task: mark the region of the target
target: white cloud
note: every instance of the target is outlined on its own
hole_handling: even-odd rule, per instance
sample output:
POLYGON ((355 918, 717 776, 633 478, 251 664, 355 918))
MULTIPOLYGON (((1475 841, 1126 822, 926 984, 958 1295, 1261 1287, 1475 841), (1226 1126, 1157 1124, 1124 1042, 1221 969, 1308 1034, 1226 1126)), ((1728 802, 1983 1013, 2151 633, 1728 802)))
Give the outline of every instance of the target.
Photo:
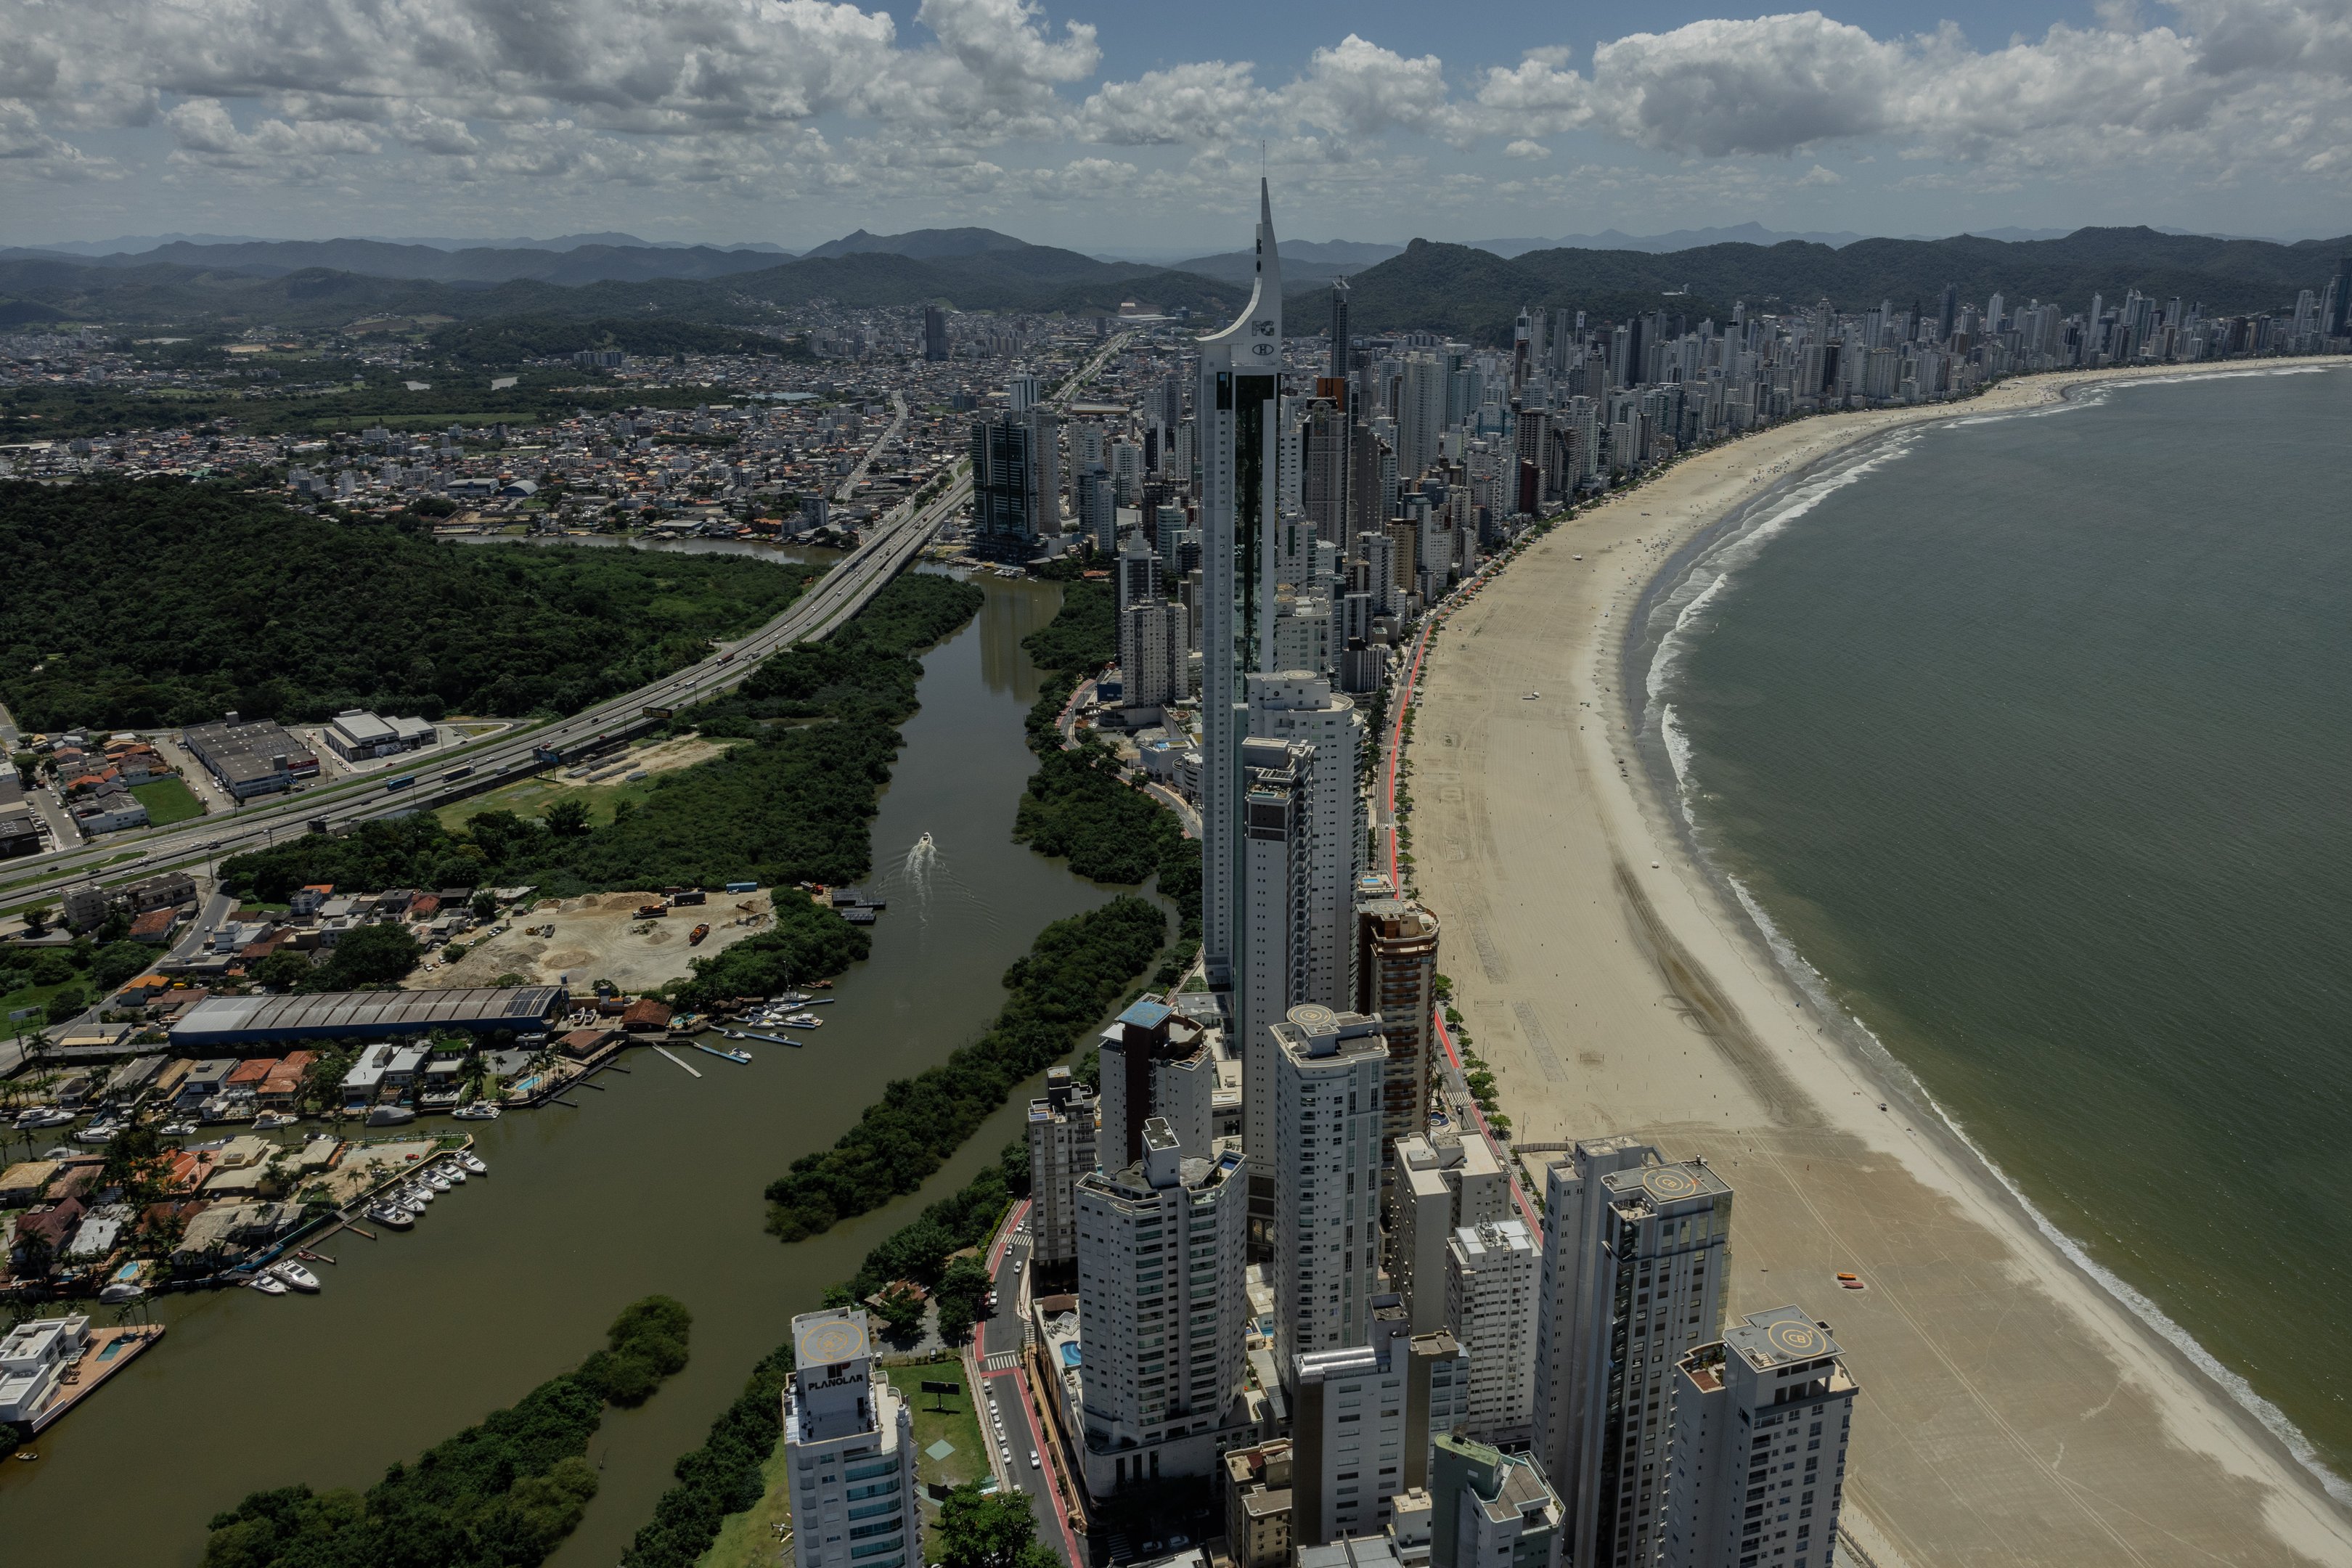
POLYGON ((1832 147, 1931 165, 1969 190, 2032 180, 2094 184, 2095 171, 2137 166, 2162 179, 2149 189, 2352 179, 2352 0, 2160 0, 2145 21, 2127 0, 2098 0, 2096 20, 1979 48, 1955 28, 1885 37, 1816 10, 1696 22, 1600 42, 1581 62, 1564 46, 1538 47, 1507 66, 1409 56, 1352 31, 1295 68, 1216 58, 1165 64, 1128 79, 1104 79, 1098 30, 1034 0, 924 0, 904 27, 877 3, 845 0, 19 0, 0 9, 0 176, 110 177, 141 166, 138 137, 103 143, 121 164, 77 145, 95 132, 142 132, 149 168, 181 182, 336 179, 493 188, 499 181, 715 188, 756 200, 814 191, 909 198, 1055 201, 1087 188, 1131 201, 1225 207, 1215 179, 1256 167, 1255 143, 1306 192, 1461 192, 1517 163, 1591 156, 1601 139, 1654 155, 1622 188, 1685 189, 1664 161, 1684 160, 1705 188, 1830 187, 1844 179, 1820 162, 1832 147), (1139 150, 1135 162, 1061 159, 1073 145, 1139 150), (1756 160, 1790 160, 1790 171, 1738 172, 1756 160))

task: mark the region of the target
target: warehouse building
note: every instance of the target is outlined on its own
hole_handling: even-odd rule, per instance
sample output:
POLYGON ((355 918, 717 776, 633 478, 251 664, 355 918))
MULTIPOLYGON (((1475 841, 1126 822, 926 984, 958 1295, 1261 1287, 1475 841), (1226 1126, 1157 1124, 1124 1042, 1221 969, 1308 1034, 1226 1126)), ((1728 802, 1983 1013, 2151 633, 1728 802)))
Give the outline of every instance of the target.
POLYGON ((191 1006, 170 1029, 171 1045, 180 1052, 197 1052, 243 1045, 390 1037, 457 1029, 479 1034, 507 1029, 523 1036, 544 1033, 567 1007, 567 993, 560 985, 419 991, 390 991, 208 998, 191 1006))
POLYGON ((357 709, 343 710, 319 732, 327 744, 347 762, 369 759, 433 745, 438 740, 436 725, 419 717, 386 719, 357 709))
POLYGON ((279 725, 265 721, 247 722, 232 711, 221 722, 187 727, 182 733, 181 742, 226 792, 238 801, 290 789, 297 779, 315 776, 320 769, 316 756, 279 725))

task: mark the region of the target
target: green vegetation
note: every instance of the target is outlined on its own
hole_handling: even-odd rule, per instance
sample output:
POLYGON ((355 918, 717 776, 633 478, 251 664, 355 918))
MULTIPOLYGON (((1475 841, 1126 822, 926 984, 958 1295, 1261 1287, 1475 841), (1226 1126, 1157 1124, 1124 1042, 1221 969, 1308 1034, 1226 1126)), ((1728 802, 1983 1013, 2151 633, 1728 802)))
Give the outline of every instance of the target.
POLYGON ((702 1447, 682 1456, 673 1470, 679 1482, 658 1500, 651 1521, 639 1529, 622 1559, 622 1568, 692 1568, 717 1536, 722 1519, 757 1505, 765 1491, 764 1468, 781 1440, 781 1393, 793 1367, 793 1352, 788 1341, 758 1363, 738 1398, 715 1420, 702 1447))
POLYGON ((146 807, 151 825, 158 826, 167 826, 205 815, 205 806, 184 781, 178 778, 168 777, 130 786, 130 793, 146 807))
POLYGON ((747 631, 783 610, 815 570, 735 557, 588 549, 493 549, 435 543, 396 527, 316 518, 221 484, 157 481, 0 487, 0 547, 11 563, 12 592, 0 601, 0 697, 28 731, 79 725, 143 727, 210 721, 229 710, 287 721, 321 719, 348 707, 415 713, 572 713, 707 656, 710 639, 747 631))
POLYGON ((1097 881, 1137 885, 1156 872, 1160 893, 1177 903, 1185 940, 1198 939, 1202 879, 1200 845, 1185 837, 1173 814, 1139 787, 1121 780, 1115 757, 1095 739, 1065 750, 1055 721, 1079 681, 1116 657, 1115 595, 1108 585, 1090 580, 1069 583, 1055 618, 1023 641, 1034 662, 1052 672, 1026 719, 1027 742, 1041 758, 1018 807, 1013 837, 1042 853, 1066 857, 1073 870, 1097 881))
POLYGON ((912 1406, 915 1452, 920 1457, 919 1468, 924 1482, 952 1487, 976 1485, 991 1475, 985 1442, 976 1414, 978 1391, 971 1386, 959 1356, 946 1355, 932 1361, 891 1368, 892 1379, 912 1406), (951 1383, 963 1387, 961 1394, 923 1394, 919 1389, 924 1380, 951 1383), (932 1459, 927 1450, 942 1439, 954 1450, 941 1459, 932 1459))
POLYGON ((1106 905, 1045 926, 1029 953, 1006 971, 1007 1002, 988 1033, 913 1079, 894 1081, 831 1150, 804 1155, 767 1189, 770 1230, 784 1242, 798 1241, 917 1188, 1005 1099, 1014 1086, 1066 1054, 1132 982, 1145 973, 1166 936, 1166 921, 1156 906, 1124 894, 1106 905))
POLYGON ((581 321, 550 314, 509 316, 442 327, 428 336, 429 346, 460 364, 502 366, 586 350, 619 350, 633 355, 668 355, 676 353, 808 357, 803 345, 765 333, 675 320, 615 317, 581 321))
MULTIPOLYGON (((642 804, 617 801, 606 824, 478 811, 457 831, 432 816, 366 822, 344 836, 306 835, 226 862, 221 874, 232 890, 273 900, 309 882, 373 887, 531 882, 551 896, 673 885, 716 885, 748 877, 766 886, 856 881, 870 869, 866 825, 901 742, 897 725, 914 710, 919 652, 971 617, 982 598, 979 588, 941 575, 915 574, 896 579, 827 643, 801 645, 768 659, 738 691, 677 715, 675 726, 755 738, 722 757, 648 781, 642 804)), ((755 977, 790 963, 802 980, 835 973, 866 952, 864 933, 784 898, 777 909, 778 928, 697 963, 710 984, 681 994, 749 994, 759 988, 755 977)))
POLYGON ((606 1404, 640 1404, 666 1376, 684 1366, 690 1315, 675 1300, 648 1297, 625 1310, 608 1331, 607 1344, 575 1370, 540 1385, 516 1405, 426 1451, 413 1467, 396 1464, 364 1495, 343 1489, 318 1494, 303 1484, 249 1495, 238 1507, 212 1519, 203 1568, 528 1568, 540 1563, 575 1528, 598 1484, 583 1456, 606 1404))
POLYGON ((1050 1548, 1035 1540, 1036 1520, 1027 1495, 1018 1491, 988 1493, 974 1484, 958 1487, 944 1501, 930 1542, 940 1568, 1055 1568, 1061 1560, 1050 1548))
MULTIPOLYGON (((772 1464, 781 1438, 780 1393, 794 1364, 789 1342, 761 1358, 737 1400, 715 1420, 703 1447, 682 1457, 674 1469, 679 1483, 666 1492, 622 1559, 622 1568, 692 1568, 715 1542, 742 1541, 750 1543, 737 1562, 767 1561, 772 1546, 761 1527, 785 1519, 782 1469, 772 1464), (727 1529, 730 1519, 757 1510, 747 1529, 727 1529)), ((828 1305, 846 1305, 900 1278, 929 1283, 944 1277, 948 1254, 988 1240, 1014 1197, 1028 1191, 1026 1143, 1016 1142, 961 1191, 931 1205, 869 1253, 855 1279, 827 1291, 828 1305)))

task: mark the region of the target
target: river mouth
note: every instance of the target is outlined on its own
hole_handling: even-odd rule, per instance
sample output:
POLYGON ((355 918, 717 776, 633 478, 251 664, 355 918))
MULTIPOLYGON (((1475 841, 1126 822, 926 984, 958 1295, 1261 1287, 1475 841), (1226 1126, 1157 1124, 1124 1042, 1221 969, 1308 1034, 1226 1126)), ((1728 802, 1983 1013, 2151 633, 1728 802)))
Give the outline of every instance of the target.
POLYGON ((12 1559, 195 1564, 208 1518, 257 1489, 359 1487, 582 1360, 622 1306, 656 1290, 678 1297, 695 1314, 691 1363, 641 1409, 609 1411, 588 1452, 603 1489, 553 1563, 612 1563, 756 1362, 785 1338, 786 1325, 921 1205, 961 1185, 1021 1131, 1019 1095, 917 1193, 792 1247, 765 1235, 763 1188, 802 1154, 830 1145, 890 1080, 920 1072, 983 1031, 1004 999, 1000 977, 1045 926, 1112 895, 1010 839, 1016 803, 1034 767, 1022 724, 1042 679, 1019 645, 1059 607, 1058 585, 984 576, 977 619, 924 657, 919 702, 871 830, 872 889, 888 899, 868 959, 841 976, 801 1049, 752 1042, 747 1066, 686 1050, 698 1079, 649 1050, 633 1049, 572 1101, 470 1126, 491 1172, 437 1199, 408 1234, 337 1239, 318 1296, 269 1299, 244 1289, 164 1298, 151 1304, 168 1337, 39 1439, 37 1463, 0 1466, 0 1498, 12 1559))

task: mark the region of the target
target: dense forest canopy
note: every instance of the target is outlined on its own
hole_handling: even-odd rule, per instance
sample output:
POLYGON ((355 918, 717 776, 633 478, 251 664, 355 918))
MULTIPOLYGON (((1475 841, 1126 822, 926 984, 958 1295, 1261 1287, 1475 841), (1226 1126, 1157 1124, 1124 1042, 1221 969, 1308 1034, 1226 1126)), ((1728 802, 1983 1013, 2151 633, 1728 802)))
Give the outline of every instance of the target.
POLYGON ((0 484, 0 558, 7 561, 8 593, 0 596, 0 695, 22 728, 149 727, 211 721, 228 710, 285 721, 321 720, 349 707, 420 716, 570 714, 706 657, 711 641, 745 632, 782 611, 818 569, 742 558, 581 547, 493 548, 436 542, 391 525, 316 517, 226 485, 159 479, 53 487, 0 484))
MULTIPOLYGON (((718 759, 657 776, 646 801, 598 827, 499 810, 477 812, 454 832, 429 815, 370 821, 341 836, 304 835, 226 861, 221 873, 227 887, 273 902, 314 881, 363 888, 531 883, 551 895, 755 879, 764 885, 854 882, 869 870, 868 821, 901 742, 897 726, 915 710, 919 652, 971 618, 983 598, 980 587, 949 576, 918 573, 895 579, 832 638, 772 655, 738 690, 677 714, 674 727, 753 740, 718 759)), ((863 935, 827 913, 812 934, 780 909, 780 929, 719 956, 732 995, 757 990, 759 956, 781 943, 803 978, 835 972, 864 952, 863 935)))

